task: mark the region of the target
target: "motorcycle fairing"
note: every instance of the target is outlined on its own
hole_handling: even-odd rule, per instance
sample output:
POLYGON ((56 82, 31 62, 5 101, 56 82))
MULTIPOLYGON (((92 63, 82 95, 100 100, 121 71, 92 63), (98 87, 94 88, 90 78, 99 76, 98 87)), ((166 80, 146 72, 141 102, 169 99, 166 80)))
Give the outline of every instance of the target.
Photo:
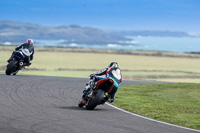
POLYGON ((118 88, 119 87, 119 83, 113 78, 109 76, 107 77, 111 79, 114 81, 114 85, 118 88))
POLYGON ((14 56, 18 58, 18 59, 22 59, 25 58, 25 57, 21 51, 14 51, 14 56))
POLYGON ((110 93, 112 90, 114 83, 114 81, 112 79, 108 78, 104 79, 103 79, 96 82, 96 88, 104 90, 106 92, 110 93))

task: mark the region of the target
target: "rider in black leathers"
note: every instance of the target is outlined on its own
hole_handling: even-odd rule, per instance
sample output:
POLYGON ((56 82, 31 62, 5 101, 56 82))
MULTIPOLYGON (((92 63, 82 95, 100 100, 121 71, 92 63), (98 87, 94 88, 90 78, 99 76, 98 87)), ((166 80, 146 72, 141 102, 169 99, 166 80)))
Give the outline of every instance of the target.
MULTIPOLYGON (((28 67, 28 65, 32 65, 31 64, 32 59, 33 61, 34 49, 33 43, 34 43, 32 39, 28 39, 27 42, 28 43, 24 43, 15 48, 15 50, 24 49, 28 49, 31 54, 30 57, 26 57, 25 60, 25 64, 26 62, 28 67)), ((11 56, 7 61, 8 62, 10 62, 13 58, 14 57, 13 52, 11 56)))

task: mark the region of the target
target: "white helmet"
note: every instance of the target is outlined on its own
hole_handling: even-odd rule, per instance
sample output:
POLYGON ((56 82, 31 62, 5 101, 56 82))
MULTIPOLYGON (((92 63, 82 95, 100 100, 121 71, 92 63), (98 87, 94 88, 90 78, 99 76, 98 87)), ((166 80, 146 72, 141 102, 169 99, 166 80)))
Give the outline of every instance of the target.
POLYGON ((33 44, 35 42, 31 39, 27 39, 27 43, 33 44))
POLYGON ((111 62, 108 67, 114 67, 118 68, 119 67, 117 62, 111 62))

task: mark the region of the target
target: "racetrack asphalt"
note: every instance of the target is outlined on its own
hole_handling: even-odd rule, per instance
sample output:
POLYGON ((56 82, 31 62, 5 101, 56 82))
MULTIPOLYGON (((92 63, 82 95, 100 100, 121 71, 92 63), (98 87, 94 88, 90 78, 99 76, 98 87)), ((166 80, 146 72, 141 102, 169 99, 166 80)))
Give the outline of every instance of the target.
MULTIPOLYGON (((77 78, 59 77, 37 76, 21 75, 11 76, 7 76, 3 74, 0 74, 0 133, 195 133, 200 131, 190 130, 186 129, 168 125, 128 114, 114 108, 105 104, 96 107, 95 110, 90 111, 83 108, 78 108, 78 102, 81 96, 83 88, 88 80, 87 78, 77 78)), ((161 83, 154 81, 123 81, 122 85, 134 84, 157 83, 161 83)))

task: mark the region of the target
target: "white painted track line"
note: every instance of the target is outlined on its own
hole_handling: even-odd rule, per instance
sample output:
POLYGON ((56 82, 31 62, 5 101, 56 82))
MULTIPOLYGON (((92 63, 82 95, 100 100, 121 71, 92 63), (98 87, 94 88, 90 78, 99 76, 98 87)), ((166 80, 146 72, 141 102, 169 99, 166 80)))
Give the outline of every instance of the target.
POLYGON ((164 122, 153 119, 146 117, 136 114, 133 113, 122 109, 115 106, 106 102, 107 105, 121 111, 128 114, 142 118, 148 120, 163 124, 171 126, 180 128, 192 131, 200 132, 200 130, 193 129, 189 128, 176 125, 164 122))

